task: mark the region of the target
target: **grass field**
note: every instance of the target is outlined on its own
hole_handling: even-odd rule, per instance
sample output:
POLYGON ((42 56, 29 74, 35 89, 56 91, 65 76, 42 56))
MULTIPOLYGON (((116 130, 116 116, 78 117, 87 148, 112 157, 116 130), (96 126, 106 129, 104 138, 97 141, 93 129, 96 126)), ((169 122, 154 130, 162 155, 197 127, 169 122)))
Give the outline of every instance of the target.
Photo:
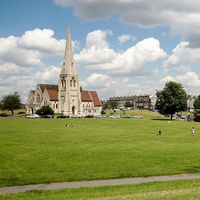
POLYGON ((103 179, 113 178, 150 176, 170 174, 193 173, 200 172, 199 157, 200 135, 199 137, 200 124, 195 122, 173 121, 169 124, 167 119, 162 118, 156 114, 155 116, 147 116, 142 119, 43 119, 7 118, 0 118, 1 131, 0 134, 0 186, 5 186, 55 182, 103 179), (191 126, 195 126, 196 132, 195 138, 190 136, 191 126), (160 129, 164 134, 161 136, 155 136, 160 129), (65 124, 70 124, 75 127, 66 127, 65 124))

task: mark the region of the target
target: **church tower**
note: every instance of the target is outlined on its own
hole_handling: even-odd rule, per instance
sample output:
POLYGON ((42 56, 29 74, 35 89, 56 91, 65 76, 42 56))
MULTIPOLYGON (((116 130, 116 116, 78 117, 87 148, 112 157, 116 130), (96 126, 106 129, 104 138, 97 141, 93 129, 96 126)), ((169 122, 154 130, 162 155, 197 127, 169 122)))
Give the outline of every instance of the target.
POLYGON ((59 113, 70 116, 70 117, 76 115, 82 115, 81 100, 80 85, 78 76, 76 68, 74 61, 72 44, 70 31, 70 27, 68 27, 68 31, 67 35, 65 51, 63 66, 61 72, 59 76, 58 90, 58 96, 59 106, 58 104, 59 109, 59 113))

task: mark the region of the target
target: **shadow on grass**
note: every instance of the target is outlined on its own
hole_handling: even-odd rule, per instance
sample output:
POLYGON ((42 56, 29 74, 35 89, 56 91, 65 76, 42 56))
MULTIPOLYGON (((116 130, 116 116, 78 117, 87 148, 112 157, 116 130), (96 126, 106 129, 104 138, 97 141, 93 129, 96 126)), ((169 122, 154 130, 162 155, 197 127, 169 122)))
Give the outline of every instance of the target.
POLYGON ((171 119, 173 120, 169 119, 160 118, 156 118, 154 119, 150 119, 152 120, 165 121, 175 121, 175 119, 171 119))
POLYGON ((186 168, 185 171, 187 173, 200 173, 200 166, 191 166, 190 168, 186 168))

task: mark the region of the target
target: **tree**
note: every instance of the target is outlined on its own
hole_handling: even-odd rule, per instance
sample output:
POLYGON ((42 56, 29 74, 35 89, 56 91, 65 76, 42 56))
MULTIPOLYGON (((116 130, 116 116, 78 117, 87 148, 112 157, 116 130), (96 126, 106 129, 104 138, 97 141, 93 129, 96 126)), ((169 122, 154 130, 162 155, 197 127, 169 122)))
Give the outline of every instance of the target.
POLYGON ((160 91, 157 91, 156 95, 157 97, 155 108, 158 110, 160 114, 165 114, 163 115, 169 114, 171 119, 172 119, 173 115, 177 112, 185 111, 187 108, 187 95, 181 84, 171 81, 166 83, 164 89, 160 91))
POLYGON ((118 104, 118 102, 114 100, 110 101, 110 107, 113 109, 117 108, 118 104))
POLYGON ((17 110, 21 108, 21 104, 20 95, 16 92, 13 93, 8 94, 10 95, 6 95, 2 98, 1 103, 1 109, 4 110, 8 110, 12 112, 12 116, 14 112, 14 110, 17 110))
POLYGON ((36 111, 36 115, 37 114, 41 116, 46 115, 53 115, 54 113, 54 112, 51 107, 47 106, 41 106, 43 107, 39 109, 36 111))
POLYGON ((127 101, 124 105, 126 108, 129 107, 133 107, 133 102, 127 101))
POLYGON ((194 109, 200 109, 200 94, 196 100, 195 100, 193 105, 194 109))

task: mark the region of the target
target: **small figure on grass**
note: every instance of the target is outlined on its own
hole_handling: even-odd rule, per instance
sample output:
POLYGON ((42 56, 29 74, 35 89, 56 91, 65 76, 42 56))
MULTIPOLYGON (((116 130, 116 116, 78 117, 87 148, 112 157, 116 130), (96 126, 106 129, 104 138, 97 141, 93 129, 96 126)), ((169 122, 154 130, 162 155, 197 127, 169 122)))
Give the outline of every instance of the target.
POLYGON ((195 134, 195 128, 193 126, 191 130, 191 135, 194 136, 195 134))
POLYGON ((160 129, 159 132, 157 134, 158 136, 162 135, 162 131, 160 129))
POLYGON ((74 125, 66 124, 66 127, 74 127, 74 125))

